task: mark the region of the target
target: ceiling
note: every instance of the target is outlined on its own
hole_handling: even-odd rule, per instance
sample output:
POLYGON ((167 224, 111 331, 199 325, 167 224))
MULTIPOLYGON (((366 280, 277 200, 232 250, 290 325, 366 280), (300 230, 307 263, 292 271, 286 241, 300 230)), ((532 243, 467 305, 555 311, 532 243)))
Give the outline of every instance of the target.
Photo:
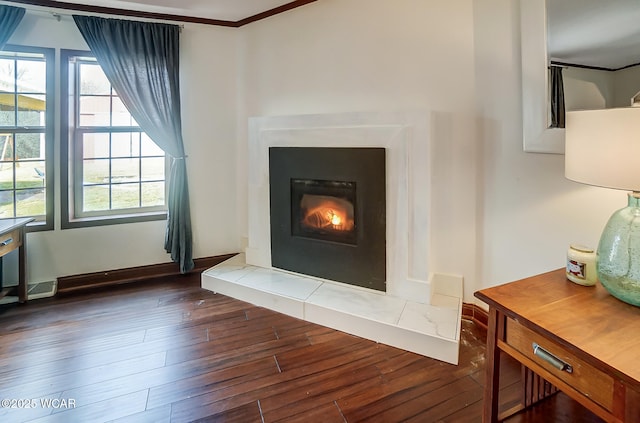
POLYGON ((291 2, 291 0, 95 0, 71 1, 63 0, 67 3, 72 3, 115 8, 195 17, 229 21, 238 21, 278 7, 291 2))
POLYGON ((173 20, 181 20, 187 22, 196 22, 212 24, 241 24, 227 26, 238 26, 260 18, 282 12, 317 0, 80 0, 7 0, 2 2, 19 3, 44 7, 100 13, 109 13, 133 16, 141 16, 163 18, 173 20), (130 11, 125 13, 117 13, 123 11, 130 11))
POLYGON ((553 61, 612 69, 616 69, 640 63, 640 0, 547 0, 548 48, 549 57, 553 61))

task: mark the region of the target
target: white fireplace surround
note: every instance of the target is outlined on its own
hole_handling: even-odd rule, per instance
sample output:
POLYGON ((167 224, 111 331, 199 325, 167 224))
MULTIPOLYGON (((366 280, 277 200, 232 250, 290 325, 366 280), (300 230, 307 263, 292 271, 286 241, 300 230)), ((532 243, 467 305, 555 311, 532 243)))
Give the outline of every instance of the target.
POLYGON ((248 244, 244 255, 204 272, 203 287, 324 325, 457 364, 458 354, 462 289, 462 277, 434 274, 430 268, 430 114, 425 112, 356 113, 260 117, 250 119, 248 155, 248 244), (387 275, 386 293, 372 292, 366 289, 291 273, 271 268, 269 185, 269 147, 381 147, 386 149, 386 237, 387 275), (275 293, 293 282, 298 276, 300 285, 289 292, 275 293), (267 299, 259 291, 281 296, 267 299), (263 283, 257 280, 256 275, 267 278, 263 283), (295 304, 283 305, 294 298, 295 304), (325 302, 322 311, 317 308, 325 302))
POLYGON ((428 248, 429 240, 429 134, 428 115, 400 113, 394 114, 349 113, 345 114, 254 118, 250 120, 249 171, 249 214, 247 263, 263 267, 271 267, 270 234, 268 151, 269 147, 381 147, 386 149, 387 171, 386 193, 387 199, 387 294, 407 299, 418 299, 426 303, 430 301, 429 288, 428 248))

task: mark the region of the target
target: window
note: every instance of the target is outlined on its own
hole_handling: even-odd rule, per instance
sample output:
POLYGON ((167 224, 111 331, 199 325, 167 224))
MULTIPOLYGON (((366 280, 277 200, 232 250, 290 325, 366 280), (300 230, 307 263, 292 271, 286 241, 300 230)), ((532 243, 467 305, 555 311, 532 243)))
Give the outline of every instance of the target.
POLYGON ((10 45, 6 45, 0 53, 0 218, 23 217, 33 217, 37 220, 29 226, 29 230, 53 230, 53 112, 54 49, 49 49, 10 45))
POLYGON ((62 118, 69 123, 62 136, 69 141, 62 148, 63 171, 63 186, 69 186, 63 195, 62 228, 99 225, 158 219, 166 219, 166 186, 167 162, 164 152, 143 132, 127 110, 91 53, 62 50, 63 78, 62 95, 65 103, 62 108, 67 114, 62 118))

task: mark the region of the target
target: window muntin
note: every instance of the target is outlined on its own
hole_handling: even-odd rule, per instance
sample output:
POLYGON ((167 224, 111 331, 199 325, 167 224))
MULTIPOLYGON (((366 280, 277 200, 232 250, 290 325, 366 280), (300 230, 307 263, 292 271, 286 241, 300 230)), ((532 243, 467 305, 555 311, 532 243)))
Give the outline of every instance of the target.
POLYGON ((0 53, 0 218, 21 217, 34 217, 36 222, 29 226, 30 230, 53 229, 53 169, 52 165, 53 127, 53 70, 54 53, 52 49, 7 45, 0 53))
POLYGON ((81 175, 82 195, 76 200, 82 203, 76 206, 84 216, 95 216, 105 212, 118 210, 130 213, 138 209, 165 207, 165 179, 166 161, 162 150, 142 149, 142 143, 151 142, 143 132, 130 130, 126 132, 101 132, 93 130, 77 129, 77 137, 83 141, 77 143, 80 151, 77 155, 82 157, 81 164, 81 175))
POLYGON ((93 57, 69 55, 68 63, 70 101, 69 114, 69 153, 70 177, 73 181, 69 193, 70 199, 69 222, 86 220, 92 224, 112 224, 130 220, 131 216, 166 217, 166 187, 167 163, 164 152, 142 131, 111 86, 99 65, 93 57))

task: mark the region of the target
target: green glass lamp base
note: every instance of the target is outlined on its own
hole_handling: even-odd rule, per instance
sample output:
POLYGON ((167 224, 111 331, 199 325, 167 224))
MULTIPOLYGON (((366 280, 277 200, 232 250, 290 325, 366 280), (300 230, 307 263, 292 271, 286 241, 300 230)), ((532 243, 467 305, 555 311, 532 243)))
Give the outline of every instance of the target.
POLYGON ((628 206, 617 211, 612 215, 604 229, 598 246, 596 264, 598 277, 601 283, 610 294, 622 301, 640 307, 640 192, 628 193, 628 206))

